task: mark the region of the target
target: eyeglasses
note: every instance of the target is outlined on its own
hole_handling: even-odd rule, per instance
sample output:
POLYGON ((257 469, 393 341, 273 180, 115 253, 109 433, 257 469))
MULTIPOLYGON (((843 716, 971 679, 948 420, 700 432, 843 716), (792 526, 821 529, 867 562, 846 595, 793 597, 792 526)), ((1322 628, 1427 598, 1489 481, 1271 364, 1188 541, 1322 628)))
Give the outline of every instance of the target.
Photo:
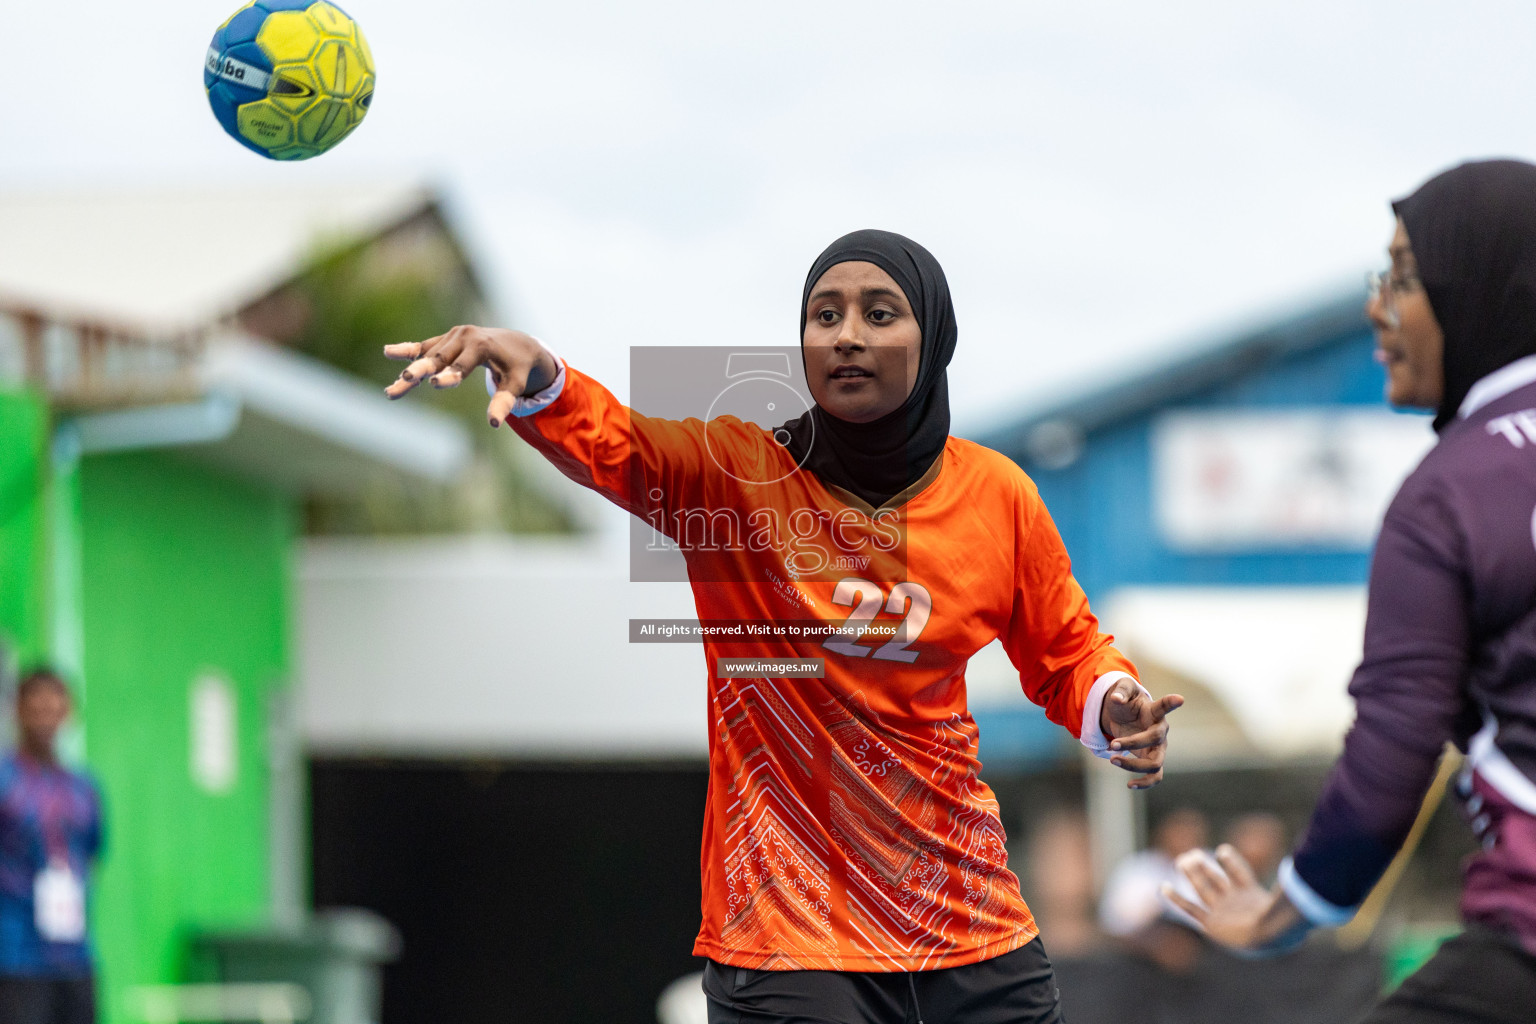
POLYGON ((1375 271, 1366 275, 1368 302, 1380 302, 1383 315, 1391 329, 1395 330, 1401 325, 1396 304, 1396 296, 1412 292, 1421 285, 1420 279, 1413 273, 1395 273, 1392 268, 1382 271, 1375 271))

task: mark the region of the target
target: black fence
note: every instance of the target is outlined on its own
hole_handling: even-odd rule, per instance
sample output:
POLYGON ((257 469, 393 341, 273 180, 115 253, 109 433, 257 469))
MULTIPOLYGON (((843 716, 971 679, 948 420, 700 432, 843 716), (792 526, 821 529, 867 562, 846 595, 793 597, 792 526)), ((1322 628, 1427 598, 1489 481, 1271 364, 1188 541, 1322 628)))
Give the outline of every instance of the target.
MULTIPOLYGON (((401 929, 405 954, 385 970, 383 1024, 549 1024, 654 1024, 657 997, 670 982, 703 966, 689 954, 699 919, 699 842, 708 779, 703 765, 665 766, 321 760, 311 766, 313 883, 316 906, 361 906, 377 911, 401 929)), ((1174 969, 1122 952, 1065 958, 1054 954, 1066 1017, 1073 1024, 1343 1024, 1357 1020, 1380 991, 1381 959, 1369 951, 1343 954, 1326 942, 1278 960, 1250 961, 1233 958, 1185 932, 1174 969)), ((1005 784, 998 789, 1005 806, 1046 800, 1051 780, 1035 778, 1026 792, 1005 784)))
POLYGON ((375 910, 396 925, 403 937, 403 956, 385 970, 382 1024, 653 1024, 657 996, 668 983, 703 966, 690 954, 700 915, 699 846, 707 784, 705 767, 584 768, 377 761, 320 761, 311 770, 314 898, 317 906, 359 906, 375 910))
POLYGON ((1190 969, 1172 972, 1140 956, 1112 953, 1055 960, 1064 1016, 1070 1024, 1280 1024, 1355 1024, 1379 996, 1383 974, 1381 957, 1372 951, 1342 953, 1325 942, 1274 960, 1242 960, 1203 943, 1190 969))

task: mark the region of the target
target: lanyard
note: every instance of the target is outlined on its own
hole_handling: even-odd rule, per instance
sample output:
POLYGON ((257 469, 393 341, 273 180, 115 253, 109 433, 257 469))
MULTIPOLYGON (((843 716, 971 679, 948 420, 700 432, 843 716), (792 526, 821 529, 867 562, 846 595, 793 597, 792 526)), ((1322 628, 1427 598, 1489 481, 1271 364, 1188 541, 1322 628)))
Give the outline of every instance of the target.
POLYGON ((58 769, 23 761, 23 768, 27 775, 26 783, 34 789, 39 825, 43 835, 46 858, 48 862, 67 861, 69 853, 65 825, 71 794, 67 785, 67 777, 58 769))

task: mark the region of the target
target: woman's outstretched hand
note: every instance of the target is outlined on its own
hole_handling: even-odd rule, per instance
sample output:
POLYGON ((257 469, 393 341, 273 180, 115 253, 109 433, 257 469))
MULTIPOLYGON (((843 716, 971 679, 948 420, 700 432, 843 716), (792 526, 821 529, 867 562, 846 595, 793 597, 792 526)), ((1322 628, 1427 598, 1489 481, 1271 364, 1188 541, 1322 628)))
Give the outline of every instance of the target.
POLYGON ((1169 695, 1154 701, 1130 681, 1121 678, 1104 697, 1100 716, 1101 732, 1111 740, 1112 764, 1138 775, 1127 784, 1132 789, 1148 789, 1162 780, 1162 770, 1167 748, 1167 715, 1183 705, 1184 699, 1178 695, 1169 695))
POLYGON ((399 378, 384 390, 391 399, 401 398, 424 380, 429 380, 436 388, 455 388, 475 367, 486 366, 496 388, 488 407, 488 420, 493 429, 505 421, 517 398, 537 393, 553 383, 559 371, 555 358, 533 337, 520 331, 474 326, 458 326, 439 336, 425 341, 386 345, 383 352, 388 358, 411 361, 399 378))
POLYGON ((1198 848, 1177 857, 1176 867, 1193 888, 1199 902, 1191 900, 1166 883, 1162 888, 1163 897, 1193 918, 1211 939, 1222 945, 1241 951, 1272 953, 1294 948, 1309 930, 1309 925, 1278 887, 1272 891, 1260 885, 1247 861, 1230 845, 1223 844, 1212 854, 1198 848))

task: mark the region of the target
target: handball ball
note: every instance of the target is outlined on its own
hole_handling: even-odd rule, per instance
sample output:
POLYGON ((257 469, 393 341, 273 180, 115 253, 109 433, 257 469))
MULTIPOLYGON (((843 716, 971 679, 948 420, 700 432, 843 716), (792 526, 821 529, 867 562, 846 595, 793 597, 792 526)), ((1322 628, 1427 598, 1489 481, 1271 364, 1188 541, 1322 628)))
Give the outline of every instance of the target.
POLYGON ((338 7, 325 0, 254 0, 237 10, 215 33, 206 55, 204 83, 215 118, 234 139, 263 156, 279 160, 307 159, 330 149, 354 130, 366 114, 373 97, 375 77, 372 54, 358 25, 338 7))

